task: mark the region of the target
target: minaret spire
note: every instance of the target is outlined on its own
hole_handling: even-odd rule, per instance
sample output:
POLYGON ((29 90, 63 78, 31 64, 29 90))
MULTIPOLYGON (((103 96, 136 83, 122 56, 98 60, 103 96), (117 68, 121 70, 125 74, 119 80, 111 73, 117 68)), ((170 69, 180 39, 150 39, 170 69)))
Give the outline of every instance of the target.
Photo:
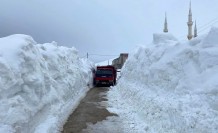
POLYGON ((192 26, 193 24, 192 17, 191 4, 191 0, 190 3, 189 12, 187 26, 188 24, 188 33, 187 37, 190 41, 191 40, 193 36, 192 33, 192 26))
POLYGON ((192 16, 191 5, 191 0, 190 0, 189 7, 189 14, 191 14, 192 16))
POLYGON ((165 20, 163 32, 167 33, 168 31, 167 18, 166 11, 165 14, 165 20))
POLYGON ((194 32, 194 37, 197 37, 197 30, 196 21, 195 19, 195 23, 194 32))

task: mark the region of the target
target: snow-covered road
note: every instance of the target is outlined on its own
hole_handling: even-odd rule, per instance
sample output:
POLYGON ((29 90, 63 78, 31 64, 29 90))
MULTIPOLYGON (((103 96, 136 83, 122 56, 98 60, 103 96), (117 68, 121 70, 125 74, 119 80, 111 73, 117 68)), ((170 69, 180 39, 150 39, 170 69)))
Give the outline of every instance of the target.
POLYGON ((97 88, 96 87, 91 89, 90 90, 84 98, 80 103, 76 109, 70 116, 65 124, 62 132, 65 133, 75 133, 88 132, 93 130, 87 129, 86 129, 88 125, 97 123, 97 122, 105 120, 107 117, 112 116, 116 116, 116 114, 111 113, 106 109, 107 105, 107 100, 106 95, 108 90, 109 89, 105 87, 97 88))
POLYGON ((135 120, 137 117, 130 115, 128 109, 124 107, 119 106, 116 106, 116 100, 109 100, 108 93, 111 89, 112 88, 100 87, 98 88, 93 88, 88 92, 86 96, 80 103, 75 111, 71 114, 66 123, 64 126, 62 133, 140 133, 141 131, 142 126, 139 127, 140 123, 137 123, 136 120, 135 120), (118 111, 120 115, 118 116, 117 114, 109 112, 110 110, 114 112, 118 111))

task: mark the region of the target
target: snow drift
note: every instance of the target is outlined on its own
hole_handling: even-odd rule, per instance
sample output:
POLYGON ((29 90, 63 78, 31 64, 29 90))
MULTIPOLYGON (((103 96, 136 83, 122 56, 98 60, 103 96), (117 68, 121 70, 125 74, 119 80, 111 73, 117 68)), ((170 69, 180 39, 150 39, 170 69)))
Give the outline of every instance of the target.
POLYGON ((6 37, 0 39, 0 113, 0 131, 5 133, 10 132, 40 132, 38 133, 47 132, 58 132, 60 129, 63 123, 81 98, 86 92, 91 84, 92 74, 91 70, 92 64, 86 60, 79 59, 75 48, 69 48, 58 46, 55 42, 44 44, 37 44, 30 36, 24 35, 14 35, 6 37))
POLYGON ((153 43, 149 45, 138 47, 133 54, 130 55, 121 72, 121 78, 116 87, 113 88, 109 95, 110 98, 115 99, 120 108, 125 105, 131 108, 131 112, 136 114, 144 124, 142 127, 145 133, 161 133, 165 132, 178 133, 188 133, 192 132, 199 133, 213 133, 218 132, 218 54, 218 28, 212 28, 208 35, 203 36, 192 39, 191 41, 179 42, 171 35, 167 34, 155 34, 153 43), (119 98, 115 98, 118 94, 119 98))

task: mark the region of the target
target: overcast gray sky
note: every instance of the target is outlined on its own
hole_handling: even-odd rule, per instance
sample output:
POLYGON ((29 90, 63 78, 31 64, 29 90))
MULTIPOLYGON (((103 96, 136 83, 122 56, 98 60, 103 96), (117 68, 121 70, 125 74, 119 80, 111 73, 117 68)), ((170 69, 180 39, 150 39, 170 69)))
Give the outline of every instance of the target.
MULTIPOLYGON (((87 52, 91 54, 110 55, 118 55, 122 52, 130 52, 138 45, 145 45, 151 42, 152 40, 153 33, 161 33, 163 29, 164 17, 165 10, 167 12, 169 32, 171 33, 180 40, 186 39, 187 31, 187 24, 189 4, 189 0, 0 0, 0 35, 1 37, 13 34, 25 34, 30 35, 39 43, 43 43, 55 41, 60 45, 70 47, 74 46, 78 49, 80 56, 84 56, 87 52)), ((218 26, 218 0, 192 0, 192 6, 193 20, 197 19, 197 25, 199 30, 203 29, 199 34, 207 33, 211 24, 218 26)), ((89 58, 96 62, 111 58, 114 56, 97 56, 93 55, 89 58)))

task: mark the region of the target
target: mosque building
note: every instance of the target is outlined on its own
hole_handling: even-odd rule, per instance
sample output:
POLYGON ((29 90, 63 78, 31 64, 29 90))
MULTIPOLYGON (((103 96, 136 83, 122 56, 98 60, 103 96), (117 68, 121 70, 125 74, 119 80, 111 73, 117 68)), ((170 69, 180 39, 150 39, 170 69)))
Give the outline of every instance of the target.
MULTIPOLYGON (((188 24, 188 35, 187 36, 188 40, 191 40, 193 37, 197 37, 197 29, 196 22, 195 20, 194 34, 193 36, 192 32, 192 28, 193 24, 192 17, 191 2, 190 0, 189 10, 188 19, 187 26, 188 24)), ((166 12, 165 14, 165 19, 163 32, 167 33, 168 32, 168 28, 167 19, 166 12)))

